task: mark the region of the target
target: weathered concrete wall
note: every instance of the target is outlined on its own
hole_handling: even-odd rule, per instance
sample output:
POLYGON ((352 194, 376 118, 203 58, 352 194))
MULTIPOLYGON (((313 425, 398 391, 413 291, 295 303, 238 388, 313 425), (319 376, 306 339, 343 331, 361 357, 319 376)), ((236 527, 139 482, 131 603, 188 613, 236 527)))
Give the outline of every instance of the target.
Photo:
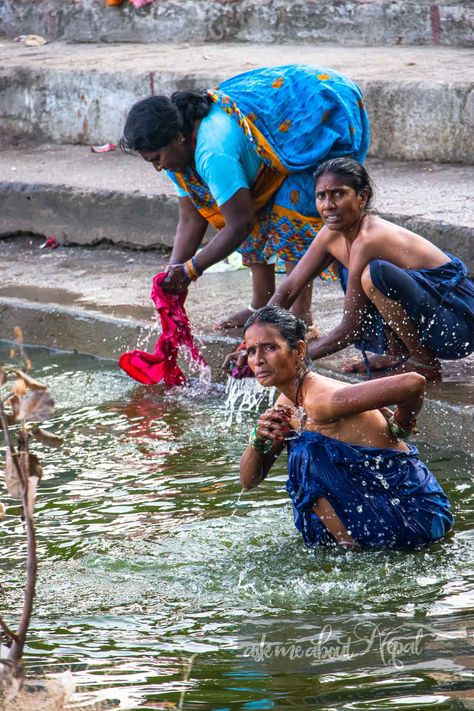
POLYGON ((8 182, 0 182, 0 234, 11 233, 33 233, 46 236, 53 235, 61 241, 91 245, 106 241, 138 248, 153 248, 165 245, 172 246, 177 222, 177 200, 171 195, 150 196, 112 191, 98 191, 74 189, 65 186, 8 182))
POLYGON ((348 74, 362 86, 372 125, 371 154, 385 158, 474 164, 474 82, 472 74, 473 53, 468 50, 401 48, 346 49, 337 47, 320 48, 248 46, 243 54, 241 45, 168 46, 165 53, 160 46, 126 45, 92 45, 70 46, 59 43, 31 50, 11 43, 5 45, 0 66, 0 129, 6 142, 26 139, 45 142, 72 143, 103 143, 119 139, 128 109, 138 98, 155 93, 169 94, 174 89, 211 86, 222 79, 254 66, 277 65, 287 60, 290 52, 293 60, 321 66, 325 64, 348 74))
POLYGON ((367 2, 360 0, 185 0, 159 0, 138 10, 126 1, 120 8, 107 8, 104 0, 34 0, 3 0, 0 9, 0 32, 9 37, 27 33, 40 33, 51 39, 62 39, 78 42, 111 42, 242 41, 270 43, 275 42, 329 42, 347 45, 385 45, 398 44, 415 45, 438 44, 454 46, 474 46, 474 9, 470 0, 396 0, 374 0, 367 2))

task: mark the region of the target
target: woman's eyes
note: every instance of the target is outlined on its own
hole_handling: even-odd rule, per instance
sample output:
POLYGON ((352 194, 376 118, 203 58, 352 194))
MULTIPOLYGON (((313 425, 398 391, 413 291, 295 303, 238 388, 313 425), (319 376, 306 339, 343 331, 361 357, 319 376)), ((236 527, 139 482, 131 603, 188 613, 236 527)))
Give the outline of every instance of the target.
MULTIPOLYGON (((263 347, 266 352, 273 351, 277 348, 274 344, 264 344, 263 347)), ((247 348, 247 355, 248 357, 255 356, 256 350, 255 348, 247 348)))
MULTIPOLYGON (((344 191, 340 190, 333 190, 331 194, 332 197, 341 197, 344 195, 344 191)), ((316 193, 316 199, 319 200, 324 200, 326 194, 322 193, 316 193)))

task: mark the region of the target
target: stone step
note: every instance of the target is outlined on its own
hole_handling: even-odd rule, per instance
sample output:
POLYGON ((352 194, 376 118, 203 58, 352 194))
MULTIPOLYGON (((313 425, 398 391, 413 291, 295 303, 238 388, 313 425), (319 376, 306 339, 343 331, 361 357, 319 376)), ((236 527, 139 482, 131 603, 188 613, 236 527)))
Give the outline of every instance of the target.
MULTIPOLYGON (((158 335, 153 329, 154 313, 149 295, 152 276, 164 268, 164 256, 152 251, 132 253, 112 247, 61 247, 53 251, 39 250, 40 241, 31 236, 0 241, 0 268, 2 272, 2 283, 0 287, 0 339, 11 340, 14 327, 19 325, 23 330, 26 343, 82 352, 106 358, 117 358, 122 352, 136 348, 152 352, 158 335)), ((443 367, 443 382, 428 384, 427 395, 420 423, 421 438, 442 449, 462 451, 470 455, 474 453, 472 430, 474 383, 474 357, 460 361, 444 362, 443 367)), ((251 297, 251 281, 248 269, 223 273, 206 273, 189 291, 186 307, 203 352, 211 366, 213 381, 222 380, 223 376, 220 366, 224 357, 240 339, 240 329, 227 334, 213 331, 212 324, 220 318, 247 305, 251 297)), ((338 285, 315 280, 313 311, 323 333, 336 326, 342 315, 342 291, 338 285)), ((357 380, 341 374, 341 364, 355 355, 354 349, 347 349, 339 354, 322 359, 316 363, 318 371, 332 373, 342 379, 357 380)))
POLYGON ((265 0, 158 0, 138 10, 126 1, 121 7, 106 7, 105 0, 63 0, 60 4, 55 0, 2 0, 0 18, 3 22, 3 33, 10 37, 27 33, 38 33, 52 39, 85 42, 140 42, 145 43, 186 41, 207 42, 225 41, 333 43, 346 45, 429 45, 472 46, 474 42, 474 12, 470 0, 399 0, 372 0, 368 3, 357 0, 265 0))
POLYGON ((153 93, 169 93, 175 89, 212 86, 222 79, 258 66, 284 64, 289 62, 325 65, 346 73, 361 85, 372 124, 371 154, 383 158, 474 164, 474 80, 472 71, 474 52, 468 49, 453 49, 446 47, 390 47, 352 48, 332 46, 214 44, 204 45, 70 45, 60 42, 32 49, 13 42, 4 42, 1 48, 0 71, 0 128, 4 145, 11 141, 28 140, 61 143, 105 143, 119 139, 128 110, 137 99, 153 93))
MULTIPOLYGON (((163 173, 158 173, 140 158, 117 151, 105 154, 93 154, 88 147, 51 145, 0 151, 0 215, 0 235, 29 232, 45 236, 54 235, 60 240, 71 244, 92 245, 103 241, 136 248, 148 248, 172 244, 177 218, 177 204, 172 185, 163 173)), ((456 254, 465 260, 470 271, 474 273, 474 225, 472 205, 472 186, 474 182, 474 167, 435 164, 430 162, 410 163, 369 159, 367 165, 376 187, 375 204, 381 215, 422 234, 442 248, 456 254)))

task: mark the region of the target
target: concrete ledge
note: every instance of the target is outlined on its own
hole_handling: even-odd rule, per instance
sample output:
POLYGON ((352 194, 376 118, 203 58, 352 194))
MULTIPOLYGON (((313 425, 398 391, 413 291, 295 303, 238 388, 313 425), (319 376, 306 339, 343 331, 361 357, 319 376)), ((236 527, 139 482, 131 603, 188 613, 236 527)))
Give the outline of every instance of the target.
POLYGON ((73 187, 44 184, 5 183, 0 181, 0 211, 2 215, 0 234, 32 233, 46 237, 53 235, 63 242, 72 244, 93 245, 105 242, 137 248, 153 248, 172 245, 177 222, 177 206, 175 196, 159 194, 155 197, 137 193, 83 190, 73 187))
MULTIPOLYGON (((109 154, 94 154, 85 146, 42 146, 0 152, 0 174, 5 177, 0 183, 0 236, 18 233, 33 233, 45 236, 54 235, 64 243, 90 245, 106 241, 135 248, 151 248, 161 245, 171 245, 177 221, 177 202, 170 181, 141 160, 117 151, 109 154)), ((474 182, 474 167, 431 164, 373 160, 367 162, 376 187, 375 205, 381 214, 408 228, 419 232, 442 248, 463 258, 474 274, 474 217, 470 187, 474 182)))
POLYGON ((26 140, 61 143, 103 143, 119 139, 128 110, 137 99, 150 94, 169 93, 175 89, 212 86, 225 77, 259 66, 280 64, 289 61, 330 66, 347 74, 360 83, 372 123, 372 154, 382 158, 474 164, 474 81, 472 75, 473 52, 467 49, 431 48, 365 48, 245 45, 184 45, 150 46, 144 51, 142 45, 68 45, 57 43, 34 49, 8 42, 3 45, 0 69, 0 127, 5 143, 26 140))
MULTIPOLYGON (((114 360, 124 351, 133 349, 138 340, 143 342, 145 335, 150 332, 150 324, 132 319, 120 319, 62 306, 46 304, 32 304, 20 299, 0 297, 0 320, 2 337, 12 333, 15 326, 21 326, 29 344, 84 353, 114 360)), ((459 451, 474 457, 472 435, 474 408, 466 404, 455 404, 435 396, 436 392, 434 388, 426 399, 422 414, 419 419, 420 439, 444 450, 459 451)), ((198 341, 201 349, 211 367, 213 380, 222 380, 223 376, 220 366, 225 356, 238 339, 218 335, 200 334, 198 341)), ((343 375, 335 369, 333 361, 317 363, 318 370, 354 382, 357 380, 343 375)), ((149 343, 148 350, 152 351, 154 343, 149 343)))
POLYGON ((0 12, 4 32, 8 37, 28 33, 39 33, 51 39, 61 39, 78 42, 143 42, 147 43, 185 41, 247 41, 263 43, 284 42, 330 42, 345 45, 430 45, 472 46, 474 42, 474 11, 468 0, 442 0, 435 4, 430 0, 411 0, 359 2, 355 0, 266 0, 160 0, 137 11, 127 1, 119 8, 106 8, 104 0, 65 0, 61 3, 51 0, 3 0, 0 12))

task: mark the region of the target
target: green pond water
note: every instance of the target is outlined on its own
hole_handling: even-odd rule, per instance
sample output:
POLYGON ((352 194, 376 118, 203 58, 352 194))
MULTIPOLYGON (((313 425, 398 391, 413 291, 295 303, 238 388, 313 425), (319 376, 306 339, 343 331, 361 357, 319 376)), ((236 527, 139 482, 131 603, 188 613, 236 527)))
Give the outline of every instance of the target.
MULTIPOLYGON (((26 658, 30 675, 73 670, 77 687, 70 708, 158 709, 186 709, 204 711, 275 709, 474 709, 473 619, 474 607, 474 492, 471 461, 465 452, 440 451, 420 442, 419 448, 452 500, 456 521, 454 534, 425 550, 413 553, 383 552, 306 551, 293 524, 290 504, 285 491, 285 462, 283 456, 269 479, 254 491, 242 493, 238 481, 238 460, 256 414, 243 412, 241 420, 230 422, 224 385, 194 386, 171 391, 137 386, 111 362, 32 349, 33 374, 48 383, 58 405, 49 428, 65 437, 64 449, 41 451, 44 473, 37 505, 40 572, 26 658)), ((6 621, 15 624, 24 574, 24 540, 18 510, 0 483, 0 500, 9 506, 1 524, 0 608, 6 621)))

